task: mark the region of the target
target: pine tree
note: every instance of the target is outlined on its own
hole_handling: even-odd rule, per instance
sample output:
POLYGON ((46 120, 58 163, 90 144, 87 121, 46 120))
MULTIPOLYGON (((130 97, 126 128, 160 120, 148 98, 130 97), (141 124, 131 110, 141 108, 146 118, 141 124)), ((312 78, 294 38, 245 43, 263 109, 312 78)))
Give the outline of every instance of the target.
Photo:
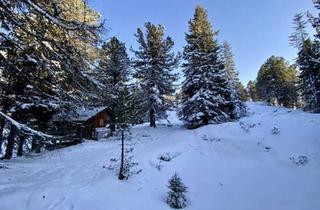
POLYGON ((116 130, 117 124, 119 128, 119 126, 128 120, 124 119, 129 117, 126 111, 128 110, 129 94, 130 94, 127 85, 128 79, 130 75, 130 61, 126 52, 125 44, 120 42, 117 38, 113 37, 108 43, 104 43, 100 52, 100 56, 98 80, 104 85, 105 97, 105 103, 109 106, 110 118, 110 126, 111 134, 116 130))
MULTIPOLYGON (((298 51, 297 65, 299 68, 300 88, 305 104, 304 108, 308 111, 313 112, 320 112, 320 70, 319 66, 320 60, 320 14, 316 17, 309 13, 308 14, 309 20, 314 28, 316 32, 314 41, 307 39, 303 40, 302 47, 298 48, 299 52, 298 51)), ((316 9, 320 9, 320 0, 314 0, 314 4, 316 9)))
POLYGON ((246 87, 240 82, 239 86, 240 92, 240 100, 243 102, 247 102, 249 100, 250 96, 246 87))
POLYGON ((90 51, 94 51, 100 39, 100 16, 87 5, 85 1, 79 0, 46 1, 38 0, 30 0, 26 1, 16 0, 5 1, 0 0, 0 77, 0 118, 5 119, 7 127, 14 125, 20 125, 16 127, 17 131, 11 129, 10 131, 20 136, 14 139, 12 134, 6 141, 11 143, 7 147, 8 155, 5 156, 10 158, 11 154, 12 142, 20 138, 19 153, 21 155, 21 147, 25 142, 22 138, 25 134, 27 138, 33 137, 33 145, 37 145, 36 141, 48 142, 52 138, 38 131, 48 131, 51 126, 50 121, 55 114, 69 113, 70 108, 77 106, 85 106, 99 99, 99 91, 92 79, 87 75, 93 55, 90 51))
POLYGON ((318 40, 313 42, 309 39, 307 39, 304 44, 304 46, 298 54, 297 64, 300 70, 299 76, 300 80, 300 87, 305 103, 304 109, 311 112, 320 112, 320 76, 319 71, 320 65, 317 58, 320 58, 320 44, 318 40))
POLYGON ((169 184, 168 188, 171 190, 168 193, 167 200, 167 204, 171 207, 177 209, 185 208, 187 205, 187 200, 184 194, 186 191, 187 193, 187 188, 182 182, 180 177, 175 173, 171 179, 169 180, 169 184))
POLYGON ((146 34, 139 28, 137 29, 136 36, 139 46, 138 50, 133 50, 135 57, 133 64, 134 70, 135 68, 134 78, 139 81, 142 99, 141 109, 140 113, 149 115, 144 117, 149 117, 150 127, 156 127, 156 120, 165 117, 166 110, 172 105, 168 99, 168 97, 172 96, 175 90, 174 83, 177 79, 177 75, 172 72, 177 67, 180 57, 172 52, 174 44, 173 40, 169 37, 165 37, 164 32, 165 34, 164 27, 161 25, 156 26, 148 22, 145 24, 146 30, 146 34))
POLYGON ((255 82, 250 80, 247 85, 248 94, 249 94, 251 100, 254 101, 258 101, 259 99, 256 87, 256 83, 255 82))
POLYGON ((188 128, 196 128, 213 123, 219 123, 229 121, 233 119, 234 108, 234 104, 231 100, 232 95, 232 91, 228 81, 226 72, 221 54, 221 49, 216 39, 217 32, 214 32, 207 16, 207 12, 204 8, 197 6, 194 16, 189 22, 189 32, 186 36, 187 46, 184 47, 183 57, 186 62, 183 65, 183 70, 185 79, 182 85, 182 108, 180 112, 181 119, 183 120, 188 128))
POLYGON ((229 43, 225 41, 223 45, 224 61, 225 68, 227 75, 230 87, 232 91, 231 94, 231 99, 233 102, 235 107, 234 108, 233 118, 237 119, 243 116, 244 116, 245 112, 246 112, 246 108, 244 104, 241 99, 241 94, 243 93, 244 89, 241 89, 241 82, 239 78, 239 74, 236 68, 231 47, 229 43))
POLYGON ((258 74, 256 86, 258 93, 262 100, 266 101, 272 105, 280 105, 288 107, 294 107, 297 101, 297 96, 296 83, 297 79, 295 67, 289 65, 285 60, 285 59, 281 57, 271 56, 262 66, 259 71, 258 74))
POLYGON ((44 1, 35 0, 23 1, 11 0, 13 1, 1 1, 0 8, 1 17, 0 44, 1 58, 0 64, 1 78, 0 105, 2 111, 23 123, 41 130, 47 130, 48 123, 54 113, 62 112, 73 106, 80 106, 88 104, 98 97, 99 93, 95 85, 85 73, 89 66, 89 52, 85 49, 94 49, 99 40, 99 15, 82 0, 44 1))
POLYGON ((309 39, 308 38, 308 33, 306 32, 307 22, 304 18, 305 14, 301 13, 299 13, 295 15, 293 20, 294 28, 293 26, 294 32, 290 35, 289 39, 291 46, 292 46, 300 50, 301 49, 303 48, 305 40, 309 39))

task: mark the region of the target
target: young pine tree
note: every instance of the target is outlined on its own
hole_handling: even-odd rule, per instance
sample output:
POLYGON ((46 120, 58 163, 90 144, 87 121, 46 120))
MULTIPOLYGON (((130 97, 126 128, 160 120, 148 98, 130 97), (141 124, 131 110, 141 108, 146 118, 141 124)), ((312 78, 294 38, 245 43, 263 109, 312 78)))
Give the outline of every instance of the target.
POLYGON ((189 32, 186 36, 187 45, 184 48, 183 57, 186 62, 183 65, 183 70, 185 79, 182 85, 182 108, 180 112, 181 118, 185 123, 187 127, 191 129, 196 128, 213 123, 219 123, 232 120, 234 111, 235 104, 232 101, 232 90, 228 81, 226 72, 221 54, 221 49, 216 39, 217 33, 213 31, 210 22, 208 21, 207 12, 204 8, 197 6, 194 16, 189 22, 189 32))
POLYGON ((227 75, 230 87, 232 91, 231 94, 231 98, 233 102, 235 107, 232 109, 234 110, 233 114, 233 118, 237 119, 243 116, 244 116, 245 112, 246 112, 246 108, 242 100, 244 92, 243 93, 244 89, 240 89, 242 88, 240 80, 238 71, 236 70, 235 63, 233 58, 234 56, 230 45, 228 42, 224 42, 223 46, 224 62, 225 68, 227 75))
POLYGON ((167 109, 172 105, 168 99, 168 97, 173 95, 175 90, 173 84, 177 79, 177 75, 172 72, 178 64, 180 57, 172 52, 174 44, 173 40, 169 37, 165 37, 164 32, 165 34, 164 27, 161 25, 156 26, 148 22, 145 24, 146 30, 146 34, 139 28, 137 29, 136 36, 139 46, 138 50, 133 50, 135 57, 133 64, 135 71, 134 76, 139 82, 142 98, 143 96, 141 107, 143 115, 148 115, 149 121, 151 127, 156 127, 156 119, 164 117, 167 109))
POLYGON ((187 200, 184 194, 186 191, 187 193, 187 188, 182 182, 180 177, 175 173, 171 179, 169 181, 169 185, 168 187, 170 191, 168 193, 167 200, 167 204, 172 208, 178 209, 185 208, 187 205, 187 200))
POLYGON ((113 37, 108 43, 104 43, 100 53, 101 57, 99 65, 100 74, 99 81, 105 86, 106 96, 106 104, 108 104, 110 108, 110 126, 111 134, 120 126, 126 122, 129 101, 130 95, 126 82, 127 83, 130 72, 129 64, 130 64, 128 56, 126 50, 125 44, 120 42, 117 38, 113 37))

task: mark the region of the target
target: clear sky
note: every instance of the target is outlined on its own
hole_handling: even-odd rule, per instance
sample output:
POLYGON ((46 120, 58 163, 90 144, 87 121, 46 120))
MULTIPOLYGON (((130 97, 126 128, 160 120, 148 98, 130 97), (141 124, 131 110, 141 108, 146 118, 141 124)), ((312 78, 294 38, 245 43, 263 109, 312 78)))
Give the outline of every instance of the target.
POLYGON ((208 10, 209 17, 214 29, 220 31, 218 38, 219 42, 228 41, 232 46, 236 64, 242 81, 246 84, 248 80, 256 78, 257 72, 266 59, 272 55, 283 56, 292 63, 296 55, 296 50, 289 46, 288 37, 292 31, 292 19, 295 13, 309 11, 315 14, 316 12, 313 6, 312 0, 91 0, 90 5, 99 12, 100 12, 105 20, 108 31, 105 38, 116 36, 123 42, 125 42, 127 47, 133 46, 134 48, 137 46, 134 34, 137 27, 144 27, 144 23, 149 21, 155 24, 163 24, 166 29, 166 33, 175 40, 175 51, 181 51, 185 44, 184 35, 188 30, 188 22, 193 15, 196 5, 201 5, 208 10))

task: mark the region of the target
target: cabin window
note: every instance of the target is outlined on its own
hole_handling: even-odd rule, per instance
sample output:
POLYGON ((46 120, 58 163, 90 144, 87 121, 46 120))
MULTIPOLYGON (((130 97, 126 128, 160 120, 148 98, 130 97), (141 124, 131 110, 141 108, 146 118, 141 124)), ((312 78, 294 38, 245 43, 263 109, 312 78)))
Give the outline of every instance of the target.
POLYGON ((104 125, 104 119, 102 117, 99 121, 99 126, 103 127, 104 125))

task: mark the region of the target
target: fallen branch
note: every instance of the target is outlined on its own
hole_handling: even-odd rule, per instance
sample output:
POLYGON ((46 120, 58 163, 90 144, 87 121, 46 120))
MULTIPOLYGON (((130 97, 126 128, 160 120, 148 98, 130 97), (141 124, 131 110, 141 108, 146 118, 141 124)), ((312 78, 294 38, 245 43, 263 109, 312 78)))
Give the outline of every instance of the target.
POLYGON ((19 132, 29 136, 35 136, 39 137, 43 139, 58 139, 62 137, 56 136, 49 135, 39 131, 34 130, 25 125, 18 122, 13 119, 7 115, 0 111, 0 117, 4 118, 5 120, 9 122, 16 127, 19 131, 19 132))

